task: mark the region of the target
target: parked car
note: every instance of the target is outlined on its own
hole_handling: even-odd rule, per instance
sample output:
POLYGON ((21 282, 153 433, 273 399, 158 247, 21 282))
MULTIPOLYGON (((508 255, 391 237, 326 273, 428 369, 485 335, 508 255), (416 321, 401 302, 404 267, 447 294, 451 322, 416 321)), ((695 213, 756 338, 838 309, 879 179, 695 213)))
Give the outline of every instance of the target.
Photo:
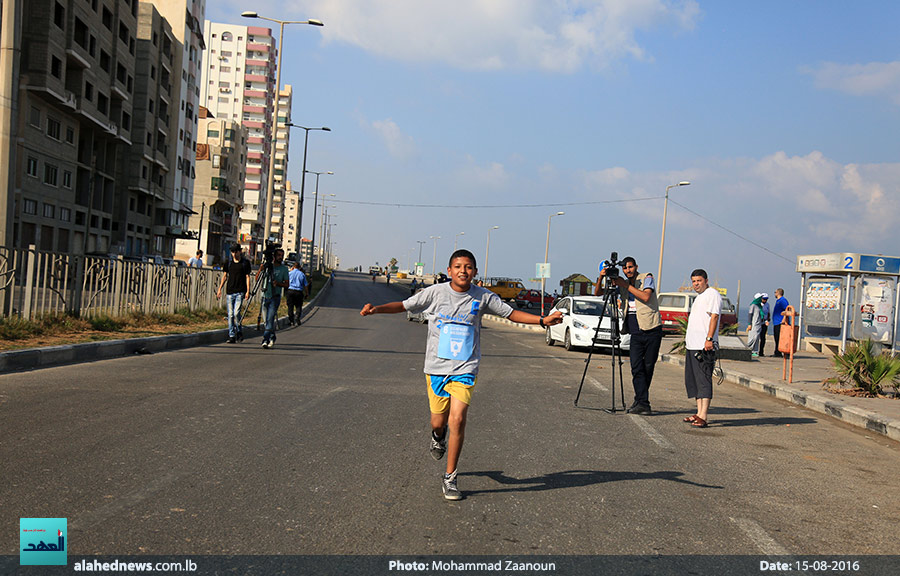
MULTIPOLYGON (((666 334, 676 334, 680 333, 678 322, 679 318, 687 319, 691 306, 697 295, 695 292, 668 292, 658 294, 658 301, 663 330, 666 334)), ((722 297, 722 313, 720 319, 720 328, 738 323, 735 307, 727 297, 722 297)))
MULTIPOLYGON (((563 314, 561 323, 556 325, 547 327, 545 333, 546 343, 551 346, 561 341, 567 350, 571 350, 576 347, 590 347, 593 341, 597 347, 612 347, 611 333, 612 319, 608 312, 603 314, 599 332, 596 331, 600 319, 604 298, 599 296, 567 296, 560 299, 552 310, 558 310, 563 314), (596 333, 597 339, 593 340, 596 333)), ((620 338, 620 348, 627 351, 630 347, 630 336, 624 333, 620 338)), ((623 324, 624 318, 619 318, 620 328, 623 324)))
MULTIPOLYGON (((541 308, 541 291, 534 289, 527 289, 525 290, 521 290, 515 297, 515 302, 518 307, 531 308, 541 308)), ((549 308, 555 302, 553 297, 544 292, 543 295, 544 307, 549 308)))
POLYGON ((503 300, 511 302, 515 301, 516 297, 520 291, 525 290, 525 286, 519 278, 496 278, 486 278, 484 287, 496 293, 503 300))

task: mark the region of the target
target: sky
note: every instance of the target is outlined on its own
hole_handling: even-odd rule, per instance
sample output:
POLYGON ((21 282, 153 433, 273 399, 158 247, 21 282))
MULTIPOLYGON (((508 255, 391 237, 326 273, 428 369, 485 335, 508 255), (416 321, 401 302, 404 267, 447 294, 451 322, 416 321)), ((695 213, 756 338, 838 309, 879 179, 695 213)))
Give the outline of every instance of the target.
MULTIPOLYGON (((596 277, 599 263, 615 252, 636 258, 640 271, 657 275, 666 187, 687 180, 690 185, 670 189, 660 291, 689 286, 691 269, 705 268, 713 282, 746 305, 755 293, 785 287, 787 299, 799 304, 800 274, 795 271, 797 255, 851 252, 900 256, 900 46, 896 33, 900 2, 795 1, 719 2, 644 0, 256 0, 252 6, 232 0, 209 0, 206 18, 213 21, 257 25, 266 23, 239 17, 243 9, 281 20, 319 19, 325 27, 288 25, 285 32, 282 83, 294 86, 293 123, 332 128, 309 134, 307 170, 335 172, 319 178, 320 195, 328 195, 335 247, 343 268, 422 260, 426 272, 445 270, 455 244, 475 253, 481 274, 522 278, 532 288, 536 263, 543 262, 550 219, 550 293, 571 273, 596 277)), ((295 190, 300 188, 303 153, 302 130, 292 140, 288 174, 295 190)), ((302 234, 311 236, 315 178, 307 177, 302 234)))

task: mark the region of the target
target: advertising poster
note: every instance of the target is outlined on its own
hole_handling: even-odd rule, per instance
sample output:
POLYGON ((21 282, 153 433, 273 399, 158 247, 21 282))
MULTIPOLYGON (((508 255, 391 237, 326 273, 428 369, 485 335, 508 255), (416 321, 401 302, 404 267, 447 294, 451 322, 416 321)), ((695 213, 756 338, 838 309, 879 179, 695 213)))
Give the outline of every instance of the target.
POLYGON ((868 339, 878 342, 887 343, 891 341, 894 312, 894 279, 890 278, 870 276, 861 276, 855 281, 856 304, 853 314, 852 337, 857 340, 868 339))
POLYGON ((842 315, 843 280, 832 278, 810 278, 805 297, 805 309, 804 316, 809 326, 815 326, 837 328, 841 327, 842 315))

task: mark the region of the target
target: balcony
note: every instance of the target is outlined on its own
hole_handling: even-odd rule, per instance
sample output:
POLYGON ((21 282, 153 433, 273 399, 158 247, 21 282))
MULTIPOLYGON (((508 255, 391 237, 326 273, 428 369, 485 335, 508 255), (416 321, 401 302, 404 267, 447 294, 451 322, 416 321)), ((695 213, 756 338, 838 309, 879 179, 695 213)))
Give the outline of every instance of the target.
POLYGON ((247 43, 247 51, 256 51, 269 52, 270 48, 269 44, 253 43, 247 43))
POLYGON ((253 82, 268 83, 268 79, 266 76, 262 75, 246 74, 244 77, 245 82, 253 82))

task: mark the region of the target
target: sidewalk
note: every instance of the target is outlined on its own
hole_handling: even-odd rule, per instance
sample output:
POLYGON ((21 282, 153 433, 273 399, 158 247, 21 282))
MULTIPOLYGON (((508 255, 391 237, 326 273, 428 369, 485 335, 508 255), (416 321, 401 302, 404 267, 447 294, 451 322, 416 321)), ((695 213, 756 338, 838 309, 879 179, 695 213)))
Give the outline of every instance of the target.
MULTIPOLYGON (((807 351, 802 351, 794 355, 793 382, 789 383, 781 379, 783 362, 781 358, 765 357, 746 362, 731 360, 722 360, 721 365, 725 374, 725 381, 740 385, 804 407, 900 442, 900 399, 854 397, 829 393, 822 386, 822 381, 834 375, 829 356, 807 351)), ((543 333, 543 329, 535 326, 526 326, 491 316, 484 316, 490 321, 514 326, 520 329, 543 333)), ((684 367, 684 356, 661 353, 659 361, 684 367)), ((664 340, 662 350, 666 350, 668 340, 664 340)))

